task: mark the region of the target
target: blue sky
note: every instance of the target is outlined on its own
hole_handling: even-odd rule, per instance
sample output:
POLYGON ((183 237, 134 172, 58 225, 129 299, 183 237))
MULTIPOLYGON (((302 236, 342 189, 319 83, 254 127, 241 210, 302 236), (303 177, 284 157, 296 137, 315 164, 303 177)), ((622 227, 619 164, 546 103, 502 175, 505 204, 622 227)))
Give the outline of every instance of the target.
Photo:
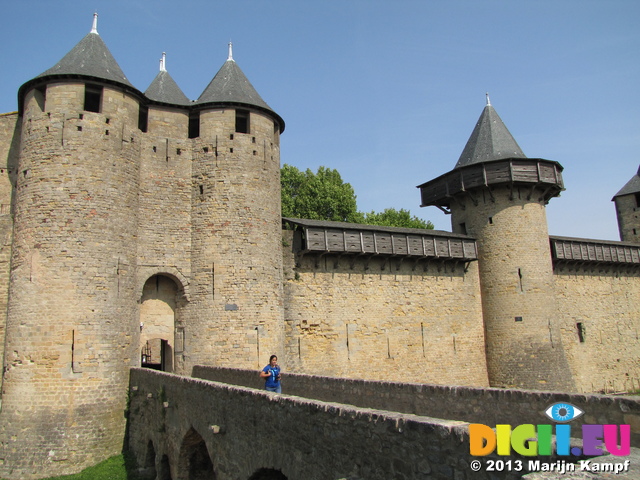
POLYGON ((287 123, 281 142, 281 161, 303 169, 324 166, 337 169, 356 191, 360 211, 381 210, 386 207, 403 208, 434 223, 438 229, 450 230, 450 218, 434 207, 422 208, 416 186, 453 168, 485 104, 485 93, 527 156, 555 160, 563 164, 566 191, 547 206, 550 235, 619 240, 612 197, 636 172, 640 163, 640 3, 636 0, 386 0, 330 0, 311 2, 296 0, 204 0, 175 2, 170 0, 32 0, 3 2, 0 35, 0 112, 15 111, 18 86, 52 66, 89 32, 94 11, 99 13, 98 31, 133 85, 144 92, 156 74, 161 53, 167 52, 167 69, 189 98, 196 99, 227 58, 227 42, 233 40, 235 60, 264 99, 287 123))

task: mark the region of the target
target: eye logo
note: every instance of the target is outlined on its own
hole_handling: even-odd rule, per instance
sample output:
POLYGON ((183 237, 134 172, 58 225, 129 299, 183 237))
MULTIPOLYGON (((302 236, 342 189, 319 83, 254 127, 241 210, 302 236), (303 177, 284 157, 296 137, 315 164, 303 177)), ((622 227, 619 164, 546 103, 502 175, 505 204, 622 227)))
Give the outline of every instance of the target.
POLYGON ((581 416, 584 412, 580 409, 572 404, 566 403, 557 403, 548 407, 544 413, 551 419, 556 422, 560 423, 564 423, 572 421, 576 419, 581 416))

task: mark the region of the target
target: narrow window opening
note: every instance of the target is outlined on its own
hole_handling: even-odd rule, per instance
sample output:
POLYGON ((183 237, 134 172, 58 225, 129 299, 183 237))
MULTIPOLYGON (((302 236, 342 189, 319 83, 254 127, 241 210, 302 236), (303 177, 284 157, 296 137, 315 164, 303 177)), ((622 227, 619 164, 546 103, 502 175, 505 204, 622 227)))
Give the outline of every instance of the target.
POLYGON ((230 134, 230 140, 233 140, 234 138, 234 134, 230 134))
POLYGON ((147 132, 148 130, 148 107, 141 105, 139 106, 138 123, 138 129, 142 131, 143 132, 147 132))
POLYGON ((193 112, 189 114, 188 134, 188 138, 196 138, 200 136, 200 112, 193 112))
POLYGON ((634 228, 633 230, 633 234, 636 235, 637 233, 637 229, 634 228))
POLYGON ((459 225, 460 233, 465 234, 466 236, 467 232, 466 223, 460 223, 459 225))
POLYGON ((83 127, 82 129, 82 126, 77 126, 77 131, 82 131, 83 127))
POLYGON ((181 150, 182 149, 178 148, 176 150, 176 155, 181 155, 181 150))
POLYGON ((204 189, 203 185, 200 185, 199 188, 200 194, 203 195, 204 193, 204 189))
POLYGON ((249 110, 236 110, 236 129, 235 129, 237 133, 249 133, 250 129, 250 125, 249 110))
POLYGON ((84 116, 81 112, 81 114, 79 114, 79 118, 81 121, 84 117, 84 116))
POLYGON ((109 130, 105 130, 105 135, 109 135, 109 130))
POLYGON ((233 153, 233 148, 231 148, 229 149, 230 153, 233 153))
POLYGON ((493 218, 491 217, 489 217, 488 221, 490 222, 488 223, 492 225, 493 223, 493 218))
POLYGON ((110 119, 108 118, 106 118, 105 121, 106 124, 110 124, 110 119))
POLYGON ((521 316, 516 316, 515 319, 516 322, 521 322, 523 321, 523 317, 521 316))
POLYGON ((519 289, 522 293, 523 291, 523 285, 522 281, 523 277, 522 272, 520 268, 518 268, 518 279, 519 289))
POLYGON ((253 152, 254 157, 256 154, 257 156, 257 152, 255 149, 253 152))
POLYGON ((203 151, 204 153, 208 153, 209 151, 208 147, 203 147, 203 151))
POLYGON ((635 195, 636 207, 640 207, 640 193, 635 193, 635 195))
POLYGON ((103 91, 103 87, 97 85, 93 85, 87 84, 85 87, 84 110, 99 113, 101 110, 101 103, 103 91))
POLYGON ((158 152, 157 151, 157 147, 155 146, 152 147, 154 153, 158 152))
POLYGON ((252 143, 256 144, 254 143, 256 143, 256 138, 254 137, 252 137, 252 143))
POLYGON ((41 111, 44 112, 45 108, 46 100, 46 85, 41 85, 43 86, 37 87, 35 88, 34 97, 41 111))
POLYGON ((585 343, 586 331, 584 324, 581 322, 577 322, 576 324, 579 341, 581 343, 585 343))

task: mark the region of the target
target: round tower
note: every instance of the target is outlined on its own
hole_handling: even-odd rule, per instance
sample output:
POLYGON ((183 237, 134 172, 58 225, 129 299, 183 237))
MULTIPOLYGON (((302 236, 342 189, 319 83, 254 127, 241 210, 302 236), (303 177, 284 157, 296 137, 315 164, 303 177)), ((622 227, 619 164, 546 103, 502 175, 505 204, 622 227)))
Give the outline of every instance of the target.
POLYGON ((549 200, 563 191, 562 168, 556 161, 526 158, 487 98, 487 103, 458 162, 452 171, 420 186, 423 206, 434 205, 451 214, 453 232, 472 235, 477 241, 480 282, 486 338, 486 352, 491 386, 570 391, 575 389, 563 348, 557 321, 553 272, 545 209, 549 200))
POLYGON ((195 103, 190 120, 190 135, 193 139, 192 189, 192 270, 191 299, 187 321, 189 328, 185 341, 188 351, 187 365, 202 364, 250 368, 268 363, 269 354, 281 352, 283 347, 282 262, 280 254, 282 242, 280 180, 279 138, 284 128, 284 121, 263 100, 248 80, 233 58, 230 43, 228 58, 195 103))
POLYGON ((121 451, 129 367, 138 363, 137 308, 135 293, 137 205, 139 93, 127 80, 97 32, 95 17, 93 28, 57 65, 23 85, 19 92, 19 106, 23 124, 15 202, 15 216, 0 424, 0 478, 25 479, 74 472, 121 451))
POLYGON ((638 171, 612 199, 615 203, 617 217, 620 237, 621 241, 629 242, 640 243, 640 166, 638 171))

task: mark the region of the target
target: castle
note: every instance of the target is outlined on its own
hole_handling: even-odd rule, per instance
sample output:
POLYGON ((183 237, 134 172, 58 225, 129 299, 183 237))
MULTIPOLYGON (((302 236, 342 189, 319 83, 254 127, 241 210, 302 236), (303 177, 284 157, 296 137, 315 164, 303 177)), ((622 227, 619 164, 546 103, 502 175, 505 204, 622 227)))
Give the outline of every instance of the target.
POLYGON ((279 140, 286 123, 262 98, 234 61, 232 53, 196 101, 189 101, 168 73, 163 59, 158 75, 144 93, 131 85, 97 32, 96 18, 91 31, 53 67, 22 85, 18 92, 19 112, 0 115, 0 204, 0 300, 4 314, 0 328, 4 340, 0 442, 0 478, 32 478, 75 471, 121 451, 129 367, 142 365, 188 376, 195 365, 259 368, 276 352, 285 371, 342 377, 450 385, 489 386, 580 392, 640 389, 640 171, 614 197, 622 237, 620 242, 548 236, 545 210, 547 202, 564 190, 561 165, 554 161, 526 157, 488 101, 456 166, 449 172, 419 186, 423 206, 434 205, 451 215, 452 232, 392 228, 281 217, 279 140))

